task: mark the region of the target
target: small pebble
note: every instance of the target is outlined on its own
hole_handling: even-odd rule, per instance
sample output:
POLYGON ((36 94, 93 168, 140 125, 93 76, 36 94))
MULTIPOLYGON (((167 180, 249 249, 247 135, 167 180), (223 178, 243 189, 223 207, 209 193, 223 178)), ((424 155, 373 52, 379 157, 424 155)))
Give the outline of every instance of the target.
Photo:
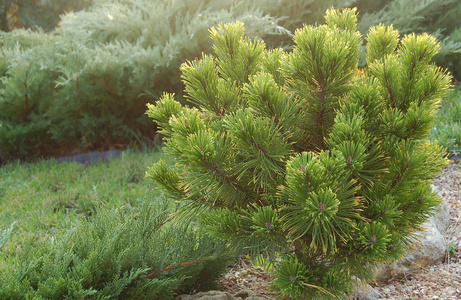
POLYGON ((444 277, 449 277, 450 276, 450 272, 443 270, 439 272, 440 275, 444 277))

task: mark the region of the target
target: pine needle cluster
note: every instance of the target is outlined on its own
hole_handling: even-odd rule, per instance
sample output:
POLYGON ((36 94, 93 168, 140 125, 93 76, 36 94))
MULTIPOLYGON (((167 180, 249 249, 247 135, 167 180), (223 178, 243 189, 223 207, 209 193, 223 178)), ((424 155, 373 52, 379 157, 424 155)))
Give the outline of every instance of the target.
POLYGON ((148 115, 155 120, 165 138, 166 151, 176 162, 174 169, 162 162, 155 164, 147 173, 173 198, 187 204, 186 214, 197 213, 201 228, 210 235, 227 241, 232 245, 267 254, 277 253, 282 257, 274 284, 284 295, 303 299, 345 297, 353 276, 365 280, 372 280, 372 267, 399 258, 412 243, 413 236, 439 201, 431 186, 431 181, 446 164, 441 146, 426 140, 433 124, 439 102, 450 86, 451 78, 445 71, 429 62, 441 47, 435 38, 427 34, 409 34, 401 38, 398 31, 382 25, 371 28, 367 36, 367 68, 358 69, 362 36, 357 30, 357 14, 355 9, 330 10, 325 15, 326 25, 302 27, 295 32, 293 51, 267 50, 263 41, 246 37, 243 23, 221 25, 210 30, 214 53, 183 64, 181 68, 186 97, 194 106, 184 106, 167 93, 156 103, 148 106, 148 115))

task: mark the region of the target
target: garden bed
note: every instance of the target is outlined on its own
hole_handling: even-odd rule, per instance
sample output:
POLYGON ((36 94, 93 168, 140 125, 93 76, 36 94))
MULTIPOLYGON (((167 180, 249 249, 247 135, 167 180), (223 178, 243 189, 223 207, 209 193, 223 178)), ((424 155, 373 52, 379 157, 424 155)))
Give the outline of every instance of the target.
MULTIPOLYGON (((379 282, 374 287, 381 295, 381 299, 461 299, 461 293, 461 180, 461 160, 455 160, 434 180, 434 184, 449 207, 450 215, 450 224, 447 230, 446 240, 448 248, 444 261, 427 266, 416 274, 408 274, 403 278, 398 278, 384 282, 379 282)), ((221 279, 221 289, 226 292, 235 293, 241 290, 253 290, 267 297, 272 298, 278 296, 268 288, 273 278, 260 268, 251 265, 248 261, 243 260, 233 267, 228 274, 221 279)))

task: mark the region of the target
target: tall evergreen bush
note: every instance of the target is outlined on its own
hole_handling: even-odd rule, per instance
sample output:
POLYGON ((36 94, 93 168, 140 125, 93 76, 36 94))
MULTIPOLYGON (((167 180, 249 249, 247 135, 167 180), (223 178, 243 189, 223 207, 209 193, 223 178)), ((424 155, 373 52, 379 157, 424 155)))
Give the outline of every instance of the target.
POLYGON ((274 284, 284 295, 303 299, 344 297, 354 276, 363 280, 372 280, 372 267, 399 258, 407 247, 412 245, 412 237, 440 201, 431 188, 431 181, 446 164, 441 146, 425 140, 433 125, 438 103, 449 87, 451 78, 446 72, 429 62, 441 47, 435 38, 427 34, 408 34, 401 39, 397 30, 384 26, 372 27, 367 36, 367 68, 357 69, 362 41, 361 34, 356 31, 357 19, 356 10, 327 10, 325 26, 306 26, 296 31, 294 51, 267 50, 263 41, 246 38, 242 22, 211 29, 214 55, 203 54, 202 58, 184 63, 181 68, 186 98, 198 108, 183 106, 168 92, 155 104, 149 105, 148 114, 155 120, 165 137, 166 151, 176 161, 173 169, 160 161, 147 172, 171 197, 188 204, 187 212, 198 212, 200 227, 210 235, 227 240, 232 245, 245 246, 257 252, 279 253, 282 257, 274 284))

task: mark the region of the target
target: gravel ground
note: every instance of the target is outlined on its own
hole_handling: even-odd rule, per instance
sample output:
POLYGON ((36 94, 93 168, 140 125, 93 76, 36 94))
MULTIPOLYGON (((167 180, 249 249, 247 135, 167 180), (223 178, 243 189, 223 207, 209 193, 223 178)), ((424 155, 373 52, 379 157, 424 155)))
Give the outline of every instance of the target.
MULTIPOLYGON (((434 180, 434 184, 448 205, 450 212, 450 224, 445 238, 449 249, 443 262, 427 266, 417 274, 408 274, 403 278, 385 282, 379 282, 374 287, 381 295, 381 299, 403 300, 412 299, 461 299, 461 159, 451 163, 443 173, 434 180)), ((278 295, 269 290, 270 282, 274 279, 260 268, 252 266, 247 260, 240 260, 239 264, 231 269, 229 273, 221 279, 221 290, 231 293, 235 293, 241 290, 252 290, 269 298, 274 298, 278 295)))
POLYGON ((450 251, 448 251, 443 262, 428 266, 417 274, 408 274, 405 278, 388 282, 379 283, 376 288, 381 295, 383 299, 461 299, 461 161, 457 160, 451 164, 443 173, 434 180, 434 184, 448 205, 450 213, 450 223, 445 237, 450 251))

